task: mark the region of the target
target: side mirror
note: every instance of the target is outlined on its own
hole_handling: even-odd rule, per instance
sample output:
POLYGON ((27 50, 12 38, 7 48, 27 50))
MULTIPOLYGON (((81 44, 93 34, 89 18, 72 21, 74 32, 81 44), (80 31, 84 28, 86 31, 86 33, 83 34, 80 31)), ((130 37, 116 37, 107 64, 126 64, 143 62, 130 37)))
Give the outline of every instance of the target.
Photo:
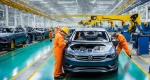
POLYGON ((114 41, 112 42, 117 41, 115 38, 116 37, 111 37, 111 41, 114 41))

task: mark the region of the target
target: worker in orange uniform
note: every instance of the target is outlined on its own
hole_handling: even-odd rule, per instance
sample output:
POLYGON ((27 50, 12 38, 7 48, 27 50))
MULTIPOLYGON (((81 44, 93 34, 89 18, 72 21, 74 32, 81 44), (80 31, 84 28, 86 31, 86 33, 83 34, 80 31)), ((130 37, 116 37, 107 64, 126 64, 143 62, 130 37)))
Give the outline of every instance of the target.
POLYGON ((56 35, 58 33, 59 29, 57 26, 54 30, 54 34, 56 35))
POLYGON ((52 30, 50 28, 49 35, 50 41, 52 41, 52 30))
POLYGON ((122 49, 124 49, 124 50, 129 57, 131 58, 131 56, 130 52, 128 48, 128 44, 125 38, 122 34, 118 33, 114 33, 114 35, 113 35, 116 39, 118 42, 119 43, 117 48, 118 54, 119 56, 122 49))
POLYGON ((64 48, 66 45, 67 44, 64 39, 64 36, 68 34, 68 28, 67 27, 63 27, 62 29, 61 27, 61 31, 59 31, 56 35, 54 39, 54 55, 55 59, 54 72, 54 78, 57 79, 61 79, 65 77, 65 76, 62 71, 62 67, 63 57, 64 54, 63 53, 64 48))

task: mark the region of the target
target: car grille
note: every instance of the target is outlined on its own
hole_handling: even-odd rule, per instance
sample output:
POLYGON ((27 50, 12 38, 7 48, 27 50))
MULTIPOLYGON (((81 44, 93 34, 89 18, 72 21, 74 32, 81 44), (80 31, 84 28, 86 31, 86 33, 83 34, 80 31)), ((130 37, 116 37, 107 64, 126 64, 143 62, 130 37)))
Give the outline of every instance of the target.
POLYGON ((77 60, 88 61, 100 61, 106 59, 106 56, 94 56, 90 55, 88 56, 83 56, 75 55, 75 57, 77 60))
POLYGON ((107 70, 109 68, 105 67, 75 67, 72 69, 77 70, 107 70))

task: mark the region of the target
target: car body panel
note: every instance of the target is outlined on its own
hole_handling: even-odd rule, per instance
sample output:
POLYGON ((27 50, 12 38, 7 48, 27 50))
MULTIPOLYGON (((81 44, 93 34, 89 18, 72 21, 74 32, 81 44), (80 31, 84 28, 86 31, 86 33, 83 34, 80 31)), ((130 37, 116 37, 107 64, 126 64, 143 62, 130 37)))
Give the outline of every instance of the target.
MULTIPOLYGON (((0 48, 10 48, 10 43, 13 39, 15 43, 15 45, 21 43, 23 43, 25 41, 26 37, 26 33, 24 31, 22 32, 18 30, 17 31, 17 27, 15 28, 13 28, 13 32, 12 33, 8 33, 6 32, 0 33, 0 45, 4 45, 2 46, 0 46, 0 48)), ((5 28, 7 28, 6 26, 5 28)))

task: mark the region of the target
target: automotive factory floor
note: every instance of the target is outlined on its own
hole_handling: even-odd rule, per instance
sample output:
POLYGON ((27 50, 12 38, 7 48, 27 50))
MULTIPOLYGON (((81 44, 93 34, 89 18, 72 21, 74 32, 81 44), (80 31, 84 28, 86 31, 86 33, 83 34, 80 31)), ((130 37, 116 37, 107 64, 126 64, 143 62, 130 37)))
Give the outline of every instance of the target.
MULTIPOLYGON (((26 79, 35 80, 53 80, 54 57, 53 54, 53 42, 48 41, 50 40, 44 40, 46 41, 39 42, 19 49, 5 54, 0 56, 0 80, 9 80, 7 79, 14 80, 28 80, 26 79)), ((125 55, 123 51, 122 51, 119 57, 119 69, 117 73, 77 73, 68 73, 64 80, 104 80, 149 80, 150 76, 149 75, 139 64, 136 60, 132 59, 130 59, 125 55)))

